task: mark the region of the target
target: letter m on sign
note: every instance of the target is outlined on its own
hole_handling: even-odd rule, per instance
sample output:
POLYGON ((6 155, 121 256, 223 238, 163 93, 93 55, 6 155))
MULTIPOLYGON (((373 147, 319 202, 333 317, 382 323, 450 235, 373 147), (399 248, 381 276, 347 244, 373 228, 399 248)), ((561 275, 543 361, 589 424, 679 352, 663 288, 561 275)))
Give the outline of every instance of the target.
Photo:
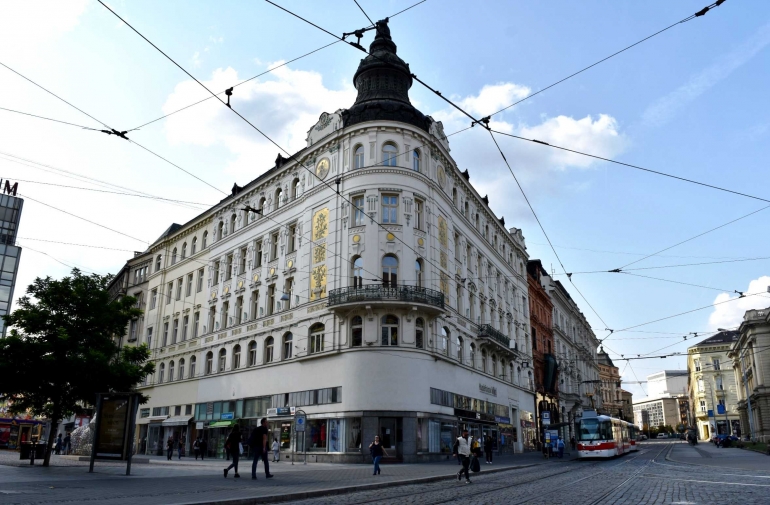
POLYGON ((16 196, 18 187, 18 182, 17 182, 13 184, 15 185, 11 186, 8 180, 6 180, 3 188, 3 192, 7 194, 12 194, 10 195, 16 196))

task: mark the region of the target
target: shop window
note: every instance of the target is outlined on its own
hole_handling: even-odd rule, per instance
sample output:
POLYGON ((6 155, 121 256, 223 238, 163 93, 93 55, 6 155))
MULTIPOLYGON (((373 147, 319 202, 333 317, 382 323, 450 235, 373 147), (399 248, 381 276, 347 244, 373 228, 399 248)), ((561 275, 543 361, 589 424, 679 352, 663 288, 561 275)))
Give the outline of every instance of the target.
POLYGON ((272 362, 274 357, 274 340, 271 336, 266 338, 265 343, 265 348, 264 359, 265 363, 272 362))
POLYGON ((363 321, 361 316, 354 316, 351 320, 351 345, 354 347, 358 347, 362 346, 363 325, 363 321))
POLYGON ((236 345, 233 349, 232 362, 231 369, 235 370, 239 368, 240 368, 241 349, 241 345, 236 345))
POLYGON ((225 371, 226 359, 226 350, 222 348, 219 352, 218 369, 217 371, 220 373, 225 371))
POLYGON ((283 336, 282 341, 283 342, 282 349, 282 359, 284 360, 291 359, 293 354, 293 337, 292 333, 288 332, 283 336))
POLYGON ((318 323, 310 327, 310 353, 312 354, 316 353, 323 352, 324 348, 324 334, 325 328, 323 324, 318 323))
POLYGON ((415 344, 417 348, 422 349, 424 348, 424 320, 421 318, 417 318, 415 321, 415 344))
POLYGON ((257 352, 257 348, 256 341, 251 341, 248 345, 248 357, 247 366, 254 366, 256 363, 257 352))
POLYGON ((347 450, 361 450, 362 440, 361 418, 350 418, 346 419, 347 429, 347 450))
POLYGON ((381 318, 382 330, 381 344, 384 346, 394 346, 398 345, 398 326, 399 320, 396 316, 390 315, 386 315, 381 318))
POLYGON ((322 419, 314 420, 308 419, 306 426, 306 442, 307 446, 306 449, 308 452, 315 451, 326 451, 328 439, 327 424, 327 419, 322 419))

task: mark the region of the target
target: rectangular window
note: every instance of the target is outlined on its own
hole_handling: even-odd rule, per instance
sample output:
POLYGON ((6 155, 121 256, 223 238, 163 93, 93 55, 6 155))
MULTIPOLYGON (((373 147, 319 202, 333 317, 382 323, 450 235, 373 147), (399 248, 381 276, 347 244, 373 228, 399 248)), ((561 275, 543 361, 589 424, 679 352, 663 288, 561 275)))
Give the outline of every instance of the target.
POLYGON ((148 329, 147 327, 146 342, 148 348, 152 349, 152 347, 153 327, 149 327, 148 329))
POLYGON ((700 361, 699 359, 695 359, 694 361, 695 371, 699 371, 701 370, 700 361))
POLYGON ((193 323, 192 338, 197 338, 199 329, 200 316, 200 312, 195 312, 194 315, 193 323))
POLYGON ((156 288, 151 291, 150 310, 151 308, 151 310, 156 308, 157 303, 157 299, 158 289, 156 288))
POLYGON ((236 323, 234 324, 241 324, 242 322, 243 308, 243 296, 239 296, 236 300, 235 315, 236 323))
POLYGON ((293 224, 289 225, 288 232, 288 253, 292 253, 296 251, 297 231, 297 225, 293 224))
POLYGON ((415 208, 414 223, 414 227, 419 230, 424 230, 424 204, 422 200, 415 199, 414 208, 415 208))
POLYGON ((175 319, 173 322, 172 342, 170 343, 175 344, 177 341, 178 334, 179 328, 179 319, 175 319))
POLYGON ((716 370, 720 370, 720 361, 718 358, 714 358, 712 359, 713 369, 716 370))
POLYGON ((255 268, 263 266, 262 265, 262 258, 263 254, 262 249, 262 242, 261 240, 256 242, 255 249, 255 258, 254 266, 255 268))
POLYGON ((191 272, 187 277, 186 296, 188 296, 189 297, 192 293, 193 279, 193 275, 191 272))
POLYGON ((253 290, 251 297, 251 319, 255 319, 258 317, 259 297, 259 290, 253 290))
POLYGON ((215 261, 214 264, 213 281, 215 285, 219 283, 220 275, 220 265, 221 267, 220 261, 215 261))
POLYGON ((169 323, 167 322, 164 323, 162 346, 165 347, 168 343, 168 341, 169 323))
POLYGON ((267 315, 272 315, 274 311, 275 305, 275 284, 271 284, 268 288, 267 315))
POLYGON ((181 300, 182 289, 183 283, 183 279, 179 278, 177 282, 176 299, 177 300, 181 300))
POLYGON ((353 210, 354 215, 353 218, 353 226, 363 226, 365 223, 364 200, 364 196, 357 196, 353 197, 352 201, 354 209, 353 210))
POLYGON ((397 216, 398 210, 398 195, 382 195, 382 223, 387 224, 397 224, 398 222, 397 216))
POLYGON ((181 341, 185 341, 187 338, 189 323, 189 316, 185 315, 183 319, 183 325, 182 330, 181 341))
POLYGON ((203 287, 204 271, 203 267, 202 268, 198 270, 198 274, 196 292, 201 292, 203 287))
POLYGON ((130 329, 128 341, 131 342, 136 341, 137 337, 137 331, 138 321, 133 319, 130 323, 130 329))
POLYGON ((146 418, 150 416, 150 408, 144 408, 140 409, 140 418, 146 418))
POLYGON ((233 260, 233 254, 231 253, 226 256, 226 263, 225 280, 229 280, 232 278, 233 260))
POLYGON ((279 233, 277 231, 271 234, 271 244, 270 261, 276 260, 278 258, 279 244, 279 233))
POLYGON ((170 304, 173 294, 173 282, 168 282, 167 287, 166 304, 170 304))
POLYGON ((241 275, 246 273, 247 261, 247 248, 245 247, 241 249, 240 253, 240 257, 239 274, 242 274, 241 275))
POLYGON ((286 310, 290 309, 293 295, 293 288, 294 282, 293 278, 289 278, 285 280, 284 294, 289 296, 287 300, 283 300, 284 297, 282 295, 282 310, 286 310))

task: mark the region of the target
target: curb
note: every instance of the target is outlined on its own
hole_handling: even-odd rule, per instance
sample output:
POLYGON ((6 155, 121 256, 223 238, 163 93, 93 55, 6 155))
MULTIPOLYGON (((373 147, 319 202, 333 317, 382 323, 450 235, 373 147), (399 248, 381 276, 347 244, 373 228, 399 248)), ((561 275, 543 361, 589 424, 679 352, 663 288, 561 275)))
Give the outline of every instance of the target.
MULTIPOLYGON (((374 490, 413 484, 430 483, 457 478, 455 473, 448 475, 442 475, 412 479, 408 479, 370 484, 364 484, 333 488, 272 495, 249 498, 243 498, 209 501, 186 502, 185 505, 251 505, 265 503, 272 503, 338 495, 353 492, 374 490)), ((545 463, 532 464, 493 468, 480 473, 489 474, 538 466, 545 463)))

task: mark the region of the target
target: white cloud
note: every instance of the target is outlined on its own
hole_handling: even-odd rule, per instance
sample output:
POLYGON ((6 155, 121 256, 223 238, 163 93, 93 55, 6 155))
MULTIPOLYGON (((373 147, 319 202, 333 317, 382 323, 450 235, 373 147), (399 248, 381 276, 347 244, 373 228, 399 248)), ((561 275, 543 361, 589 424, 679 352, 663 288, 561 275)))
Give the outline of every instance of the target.
MULTIPOLYGON (((349 106, 355 101, 355 91, 350 84, 338 91, 324 87, 321 74, 313 71, 298 71, 285 66, 274 70, 266 80, 254 80, 236 87, 231 98, 232 107, 247 118, 285 149, 292 153, 304 147, 308 130, 313 126, 322 112, 332 112, 340 108, 349 106)), ((182 112, 166 119, 166 135, 171 144, 191 144, 203 146, 222 145, 234 154, 235 159, 228 168, 228 173, 250 179, 269 166, 280 150, 221 104, 212 99, 195 107, 195 113, 182 112)), ((178 84, 163 106, 163 112, 168 113, 205 97, 207 93, 195 82, 185 81, 178 84)), ((210 89, 219 92, 242 80, 235 69, 229 68, 215 70, 210 79, 202 82, 210 89)))
POLYGON ((643 123, 649 126, 659 126, 665 124, 681 109, 727 77, 734 71, 747 62, 770 43, 770 22, 756 31, 751 37, 738 47, 727 54, 719 57, 713 64, 694 75, 683 85, 667 95, 657 100, 646 109, 642 117, 643 123))
MULTIPOLYGON (((719 328, 735 328, 741 324, 744 315, 747 310, 770 307, 770 294, 754 296, 747 296, 738 300, 739 294, 721 293, 714 300, 714 309, 709 318, 709 324, 711 328, 715 330, 719 328)), ((770 284, 770 276, 763 276, 751 281, 745 293, 766 293, 770 284)))
POLYGON ((200 52, 196 51, 193 56, 192 59, 193 67, 198 69, 201 65, 200 52))

